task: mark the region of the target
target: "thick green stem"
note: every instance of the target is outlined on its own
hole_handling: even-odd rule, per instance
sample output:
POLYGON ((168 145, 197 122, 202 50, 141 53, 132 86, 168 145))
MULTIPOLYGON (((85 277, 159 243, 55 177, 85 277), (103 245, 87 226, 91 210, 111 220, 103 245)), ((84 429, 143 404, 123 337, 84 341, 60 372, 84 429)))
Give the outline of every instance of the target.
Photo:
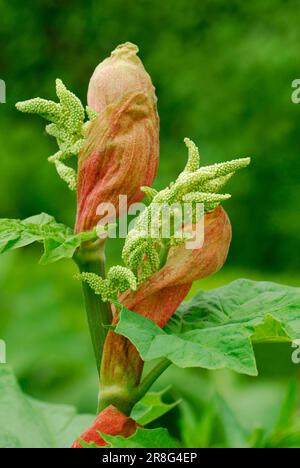
MULTIPOLYGON (((82 284, 87 316, 91 338, 95 355, 98 372, 99 374, 104 343, 108 331, 108 327, 112 321, 112 315, 110 305, 102 301, 100 296, 95 294, 95 292, 85 283, 82 284)), ((105 276, 105 264, 104 241, 84 244, 76 255, 75 260, 81 272, 89 272, 99 274, 103 279, 105 276)))

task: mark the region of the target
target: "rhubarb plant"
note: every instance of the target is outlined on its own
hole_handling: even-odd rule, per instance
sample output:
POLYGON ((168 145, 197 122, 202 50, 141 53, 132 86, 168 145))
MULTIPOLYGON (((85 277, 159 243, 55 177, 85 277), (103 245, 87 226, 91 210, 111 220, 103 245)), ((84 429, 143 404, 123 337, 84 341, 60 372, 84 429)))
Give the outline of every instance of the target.
MULTIPOLYGON (((213 370, 225 368, 242 374, 257 376, 257 370, 253 342, 291 342, 300 337, 300 289, 275 284, 240 280, 211 292, 200 291, 189 302, 184 300, 194 281, 213 274, 225 264, 231 241, 232 231, 229 216, 221 205, 231 196, 222 189, 238 171, 249 166, 250 158, 242 158, 207 166, 203 165, 196 144, 186 138, 187 155, 182 157, 183 169, 177 178, 159 192, 151 187, 157 171, 159 155, 159 121, 155 91, 151 79, 137 55, 138 48, 130 42, 117 47, 96 69, 89 83, 87 107, 59 80, 55 81, 58 102, 37 98, 18 103, 16 107, 20 112, 37 114, 47 120, 46 132, 57 140, 58 151, 48 158, 69 188, 77 192, 77 213, 74 227, 68 227, 44 213, 22 220, 0 219, 0 254, 38 241, 45 248, 40 263, 46 264, 68 257, 75 262, 79 270, 74 280, 82 282, 85 306, 99 380, 99 401, 94 420, 90 415, 71 423, 73 441, 64 434, 62 438, 75 448, 122 447, 175 447, 179 444, 163 429, 149 429, 145 426, 180 404, 180 400, 169 404, 163 401, 163 392, 155 393, 149 389, 171 364, 180 367, 196 367, 213 370), (111 228, 119 220, 107 218, 99 205, 113 206, 117 219, 125 214, 128 207, 146 197, 148 203, 125 238, 120 264, 106 269, 106 241, 111 228), (120 194, 127 196, 127 208, 118 203, 120 194), (181 217, 187 205, 190 217, 181 217), (197 233, 202 229, 203 237, 196 242, 197 233), (167 207, 169 226, 163 215, 167 207), (75 163, 65 164, 72 158, 76 158, 75 163), (88 419, 87 428, 80 424, 88 419)), ((31 424, 41 425, 38 404, 23 400, 21 413, 34 414, 35 420, 31 424)), ((0 446, 16 429, 15 425, 0 430, 0 446)), ((28 445, 27 437, 16 436, 16 444, 28 445)), ((45 432, 43 447, 52 436, 45 432)), ((0 373, 0 385, 5 385, 6 377, 0 373)))

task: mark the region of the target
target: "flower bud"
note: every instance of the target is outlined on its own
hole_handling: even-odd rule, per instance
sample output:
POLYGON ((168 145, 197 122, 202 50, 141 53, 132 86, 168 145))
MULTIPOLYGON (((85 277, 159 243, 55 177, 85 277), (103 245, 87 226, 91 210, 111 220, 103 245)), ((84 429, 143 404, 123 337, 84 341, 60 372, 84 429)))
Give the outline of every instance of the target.
POLYGON ((86 431, 73 443, 72 448, 84 448, 80 442, 80 439, 86 443, 92 443, 98 446, 106 446, 107 444, 100 434, 101 433, 114 436, 121 435, 124 437, 128 437, 136 431, 137 427, 136 422, 122 413, 112 405, 110 405, 99 414, 89 429, 86 431))
POLYGON ((152 84, 151 79, 137 55, 138 49, 135 45, 127 43, 117 47, 110 56, 97 67, 91 79, 88 92, 88 106, 99 114, 90 124, 84 146, 79 155, 78 166, 78 205, 76 231, 80 232, 93 228, 104 214, 96 211, 100 203, 110 203, 115 207, 116 215, 122 215, 119 211, 119 194, 128 195, 128 205, 141 200, 144 196, 139 187, 146 185, 151 185, 156 174, 159 156, 159 120, 157 112, 155 90, 152 84))

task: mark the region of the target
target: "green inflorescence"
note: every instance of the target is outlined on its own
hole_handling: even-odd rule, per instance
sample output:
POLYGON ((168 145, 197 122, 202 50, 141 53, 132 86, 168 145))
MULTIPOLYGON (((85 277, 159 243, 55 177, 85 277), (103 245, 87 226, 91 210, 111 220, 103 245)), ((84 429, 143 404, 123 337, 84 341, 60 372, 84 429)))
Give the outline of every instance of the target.
POLYGON ((65 161, 74 155, 78 155, 84 143, 87 130, 90 123, 98 114, 88 107, 84 108, 80 100, 73 93, 68 90, 60 79, 56 79, 56 93, 59 100, 58 103, 40 98, 31 99, 26 101, 17 103, 16 106, 19 111, 26 113, 30 113, 37 114, 51 122, 46 127, 46 132, 51 136, 56 138, 59 149, 56 153, 48 158, 49 162, 54 164, 59 175, 68 185, 71 190, 76 190, 77 182, 77 177, 75 169, 65 164, 65 161), (89 119, 85 122, 86 117, 89 119))
POLYGON ((176 181, 160 192, 156 192, 151 188, 144 186, 143 190, 147 196, 153 198, 150 204, 137 220, 134 229, 130 231, 126 239, 122 255, 124 262, 135 274, 140 282, 144 281, 149 276, 160 269, 164 263, 169 249, 173 245, 178 245, 187 241, 189 235, 182 233, 182 224, 180 228, 181 236, 175 226, 167 236, 165 235, 163 218, 162 214, 165 207, 169 208, 171 217, 176 217, 176 213, 181 212, 184 206, 190 205, 191 213, 191 222, 199 222, 199 204, 202 204, 203 213, 211 211, 217 207, 221 202, 230 198, 229 194, 218 193, 237 170, 246 167, 250 162, 250 158, 243 158, 200 168, 200 158, 198 148, 190 139, 186 138, 185 143, 188 149, 188 160, 185 168, 176 181), (155 232, 156 236, 153 238, 152 225, 156 227, 155 232))
POLYGON ((230 198, 229 194, 218 193, 234 174, 238 170, 247 166, 250 162, 250 158, 243 158, 200 168, 200 158, 198 149, 192 141, 186 138, 185 143, 188 149, 188 160, 184 170, 179 176, 175 182, 170 184, 167 188, 159 192, 150 187, 142 187, 142 190, 146 195, 150 204, 138 217, 134 227, 127 236, 123 250, 122 255, 126 267, 117 266, 110 269, 105 280, 93 273, 82 273, 79 278, 87 282, 96 293, 102 296, 102 300, 115 300, 118 294, 129 288, 135 290, 137 286, 162 267, 166 261, 170 247, 185 243, 190 238, 189 234, 182 231, 178 237, 175 224, 166 237, 162 213, 165 206, 170 210, 169 214, 175 218, 177 212, 182 210, 183 206, 188 203, 191 207, 191 222, 200 221, 197 217, 197 203, 202 205, 202 214, 213 210, 223 201, 230 198), (155 236, 153 236, 152 226, 155 225, 155 236))
POLYGON ((136 278, 132 271, 128 268, 120 266, 115 266, 110 268, 106 278, 104 279, 96 274, 84 272, 76 276, 79 279, 86 283, 94 290, 96 294, 101 295, 101 297, 104 302, 117 300, 118 294, 123 292, 127 290, 127 289, 136 290, 137 284, 136 278))

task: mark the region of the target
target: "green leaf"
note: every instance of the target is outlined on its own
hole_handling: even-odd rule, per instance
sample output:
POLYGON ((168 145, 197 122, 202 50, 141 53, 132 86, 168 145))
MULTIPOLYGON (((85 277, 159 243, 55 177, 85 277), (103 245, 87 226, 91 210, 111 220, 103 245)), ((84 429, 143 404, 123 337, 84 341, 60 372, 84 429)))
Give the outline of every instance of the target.
POLYGON ((283 402, 277 422, 275 427, 275 431, 285 430, 286 428, 290 426, 297 409, 298 403, 298 386, 296 380, 292 380, 289 384, 286 396, 283 402))
POLYGON ((270 314, 267 314, 265 317, 264 322, 256 326, 254 334, 252 336, 252 342, 263 343, 269 343, 273 342, 277 343, 282 342, 291 342, 291 337, 286 329, 284 324, 279 320, 274 317, 270 314))
POLYGON ((0 365, 0 420, 3 422, 0 426, 0 448, 59 448, 70 447, 73 442, 79 434, 89 427, 94 418, 92 415, 77 415, 75 409, 70 406, 49 404, 37 401, 23 394, 17 383, 12 371, 8 365, 0 365))
POLYGON ((166 403, 163 401, 163 397, 169 389, 171 387, 168 387, 163 390, 159 392, 150 392, 145 395, 134 407, 132 411, 131 416, 137 423, 144 426, 157 419, 171 410, 181 402, 179 400, 173 403, 166 403))
POLYGON ((83 240, 96 239, 96 234, 94 231, 74 234, 70 228, 61 223, 57 223, 53 217, 42 212, 41 214, 28 218, 22 221, 14 219, 0 219, 0 254, 10 250, 23 247, 35 242, 43 243, 44 249, 44 253, 40 261, 41 265, 55 262, 63 258, 72 258, 76 250, 80 245, 83 240))
POLYGON ((183 302, 167 326, 167 330, 184 332, 197 328, 207 329, 229 324, 235 324, 245 328, 254 327, 255 333, 252 339, 259 342, 274 341, 279 342, 292 340, 300 337, 300 288, 291 287, 270 282, 257 282, 245 279, 239 279, 227 285, 208 292, 200 291, 189 301, 183 302))
POLYGON ((149 320, 137 314, 122 308, 120 315, 120 321, 116 327, 115 331, 127 337, 136 346, 140 353, 143 360, 148 361, 164 357, 168 359, 179 367, 201 367, 209 369, 213 369, 228 368, 240 373, 244 373, 250 375, 257 375, 255 359, 250 338, 250 331, 234 325, 221 326, 217 328, 209 330, 196 330, 176 335, 174 334, 168 334, 149 320))
POLYGON ((182 404, 180 405, 181 417, 179 421, 181 436, 185 447, 190 448, 198 447, 196 448, 209 448, 216 417, 216 410, 213 405, 213 401, 209 402, 206 406, 202 408, 200 413, 200 409, 193 406, 188 402, 184 400, 182 404))
POLYGON ((209 369, 227 368, 235 371, 253 376, 257 374, 255 358, 251 341, 258 342, 278 342, 291 341, 300 336, 300 289, 272 283, 265 282, 259 283, 247 280, 238 280, 226 286, 209 292, 201 291, 191 300, 182 304, 175 315, 163 330, 150 321, 139 315, 122 308, 120 314, 120 320, 116 328, 116 332, 126 336, 137 348, 145 361, 161 358, 166 358, 180 367, 201 367, 209 369))
POLYGON ((229 447, 234 448, 242 448, 246 446, 247 438, 247 434, 245 430, 241 425, 238 420, 234 412, 225 400, 220 394, 215 394, 215 401, 219 417, 221 419, 227 442, 229 447))
POLYGON ((24 221, 23 219, 23 223, 28 224, 33 224, 44 225, 52 223, 55 223, 55 218, 52 216, 45 213, 40 213, 42 214, 35 215, 25 219, 24 221))
POLYGON ((9 232, 0 232, 0 254, 12 249, 17 242, 20 238, 21 237, 19 233, 17 232, 11 232, 7 231, 9 232))
POLYGON ((47 264, 52 263, 64 258, 72 258, 76 250, 81 244, 81 239, 80 235, 73 235, 66 237, 64 241, 61 242, 51 238, 45 239, 44 244, 44 253, 40 260, 40 264, 47 264))
POLYGON ((110 436, 105 434, 101 434, 102 436, 109 445, 109 448, 176 448, 179 446, 176 440, 171 437, 166 429, 162 428, 154 429, 144 429, 138 428, 135 434, 127 438, 120 436, 110 436))
POLYGON ((55 227, 55 231, 57 234, 58 226, 60 230, 67 228, 56 223, 54 218, 42 212, 40 215, 33 216, 22 221, 14 219, 0 219, 0 254, 10 250, 23 247, 37 241, 42 241, 45 234, 44 232, 48 225, 48 231, 50 226, 55 227))
POLYGON ((260 438, 259 436, 255 441, 255 434, 253 435, 248 444, 250 446, 259 446, 265 448, 299 448, 300 440, 300 426, 297 412, 298 402, 298 391, 299 389, 296 380, 291 380, 287 390, 286 395, 281 405, 277 421, 276 421, 272 430, 268 432, 261 430, 260 438))

